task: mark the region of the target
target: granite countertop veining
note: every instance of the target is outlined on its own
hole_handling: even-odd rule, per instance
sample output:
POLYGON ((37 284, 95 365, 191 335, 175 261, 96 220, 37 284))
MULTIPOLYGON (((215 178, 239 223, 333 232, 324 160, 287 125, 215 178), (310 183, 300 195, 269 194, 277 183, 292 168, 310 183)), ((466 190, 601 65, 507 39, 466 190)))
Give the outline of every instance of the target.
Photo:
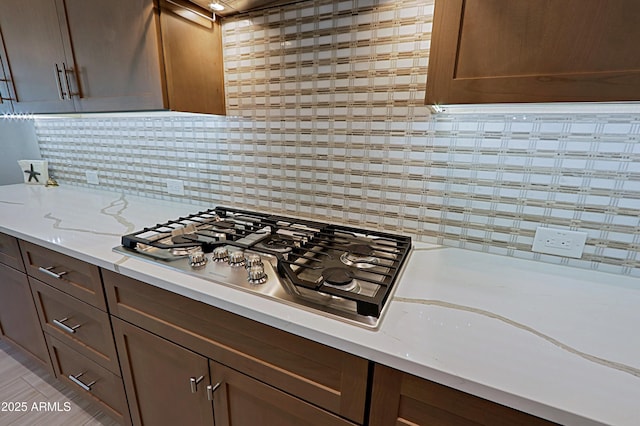
POLYGON ((56 188, 20 184, 0 186, 0 231, 192 298, 354 354, 562 424, 586 425, 591 424, 634 425, 640 421, 640 340, 636 329, 640 321, 640 279, 426 244, 416 244, 391 302, 378 330, 368 330, 234 289, 222 286, 113 252, 123 234, 197 210, 199 206, 150 199, 106 191, 64 186, 56 188))

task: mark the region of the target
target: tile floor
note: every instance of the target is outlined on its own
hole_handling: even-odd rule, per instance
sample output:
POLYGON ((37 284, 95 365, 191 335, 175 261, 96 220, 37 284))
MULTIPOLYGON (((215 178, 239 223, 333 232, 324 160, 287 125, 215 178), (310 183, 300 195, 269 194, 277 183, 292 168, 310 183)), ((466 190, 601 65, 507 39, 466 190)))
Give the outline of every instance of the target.
POLYGON ((0 426, 101 426, 115 426, 119 424, 85 400, 74 390, 56 380, 42 367, 4 340, 0 340, 0 426), (22 407, 26 407, 26 411, 16 411, 11 409, 17 404, 22 407), (41 403, 45 403, 41 412, 39 408, 41 403), (44 408, 48 405, 49 411, 44 408))

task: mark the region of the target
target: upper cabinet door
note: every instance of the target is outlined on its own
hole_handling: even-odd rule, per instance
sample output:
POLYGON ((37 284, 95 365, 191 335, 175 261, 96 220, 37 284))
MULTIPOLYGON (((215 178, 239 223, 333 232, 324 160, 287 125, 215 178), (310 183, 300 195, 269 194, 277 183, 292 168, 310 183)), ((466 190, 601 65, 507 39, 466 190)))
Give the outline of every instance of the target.
POLYGON ((157 18, 154 8, 153 0, 120 0, 98 1, 76 0, 59 0, 65 9, 67 23, 76 64, 77 78, 79 96, 74 97, 78 111, 101 111, 161 109, 165 107, 160 59, 157 18))
POLYGON ((426 102, 430 104, 528 102, 619 101, 640 100, 640 57, 638 53, 640 1, 634 0, 436 0, 427 85, 426 102))
POLYGON ((69 76, 65 71, 73 68, 74 64, 66 59, 63 37, 60 30, 56 4, 51 0, 1 0, 0 5, 0 30, 3 36, 6 53, 5 62, 12 80, 11 87, 15 89, 13 105, 16 112, 70 112, 75 110, 66 82, 69 76))
POLYGON ((7 67, 6 62, 6 55, 4 51, 3 44, 2 35, 0 32, 0 113, 8 113, 13 112, 12 93, 9 91, 10 77, 6 71, 7 67))

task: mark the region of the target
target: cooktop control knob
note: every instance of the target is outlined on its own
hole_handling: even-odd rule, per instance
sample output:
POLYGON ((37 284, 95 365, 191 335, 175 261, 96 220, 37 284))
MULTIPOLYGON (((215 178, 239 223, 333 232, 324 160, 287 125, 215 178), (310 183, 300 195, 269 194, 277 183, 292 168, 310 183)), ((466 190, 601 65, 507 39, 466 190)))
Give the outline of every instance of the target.
POLYGON ((190 266, 194 268, 198 268, 203 266, 207 263, 207 259, 203 252, 201 251, 195 251, 197 252, 190 253, 189 256, 190 266))
POLYGON ((229 255, 228 262, 230 266, 235 267, 244 266, 245 262, 245 259, 243 251, 233 251, 229 253, 229 255))
POLYGON ((251 284, 264 284, 267 280, 267 275, 264 269, 264 264, 255 265, 248 268, 248 282, 251 284))
POLYGON ((221 246, 214 248, 213 253, 212 260, 215 262, 224 262, 228 261, 229 253, 226 247, 221 246))
POLYGON ((263 263, 261 257, 257 254, 253 254, 248 256, 247 256, 245 260, 245 265, 247 269, 251 268, 253 266, 263 266, 263 263))

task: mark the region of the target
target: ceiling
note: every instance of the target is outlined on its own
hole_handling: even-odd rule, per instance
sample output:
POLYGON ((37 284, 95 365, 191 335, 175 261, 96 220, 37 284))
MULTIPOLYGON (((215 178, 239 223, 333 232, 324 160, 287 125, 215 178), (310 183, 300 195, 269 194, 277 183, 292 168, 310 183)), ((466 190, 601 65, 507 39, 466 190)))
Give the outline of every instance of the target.
MULTIPOLYGON (((223 17, 230 16, 239 13, 246 12, 252 10, 263 9, 296 2, 298 0, 218 0, 219 3, 226 7, 223 11, 217 11, 216 15, 223 17)), ((190 1, 203 7, 209 11, 209 5, 213 0, 190 0, 190 1)))

